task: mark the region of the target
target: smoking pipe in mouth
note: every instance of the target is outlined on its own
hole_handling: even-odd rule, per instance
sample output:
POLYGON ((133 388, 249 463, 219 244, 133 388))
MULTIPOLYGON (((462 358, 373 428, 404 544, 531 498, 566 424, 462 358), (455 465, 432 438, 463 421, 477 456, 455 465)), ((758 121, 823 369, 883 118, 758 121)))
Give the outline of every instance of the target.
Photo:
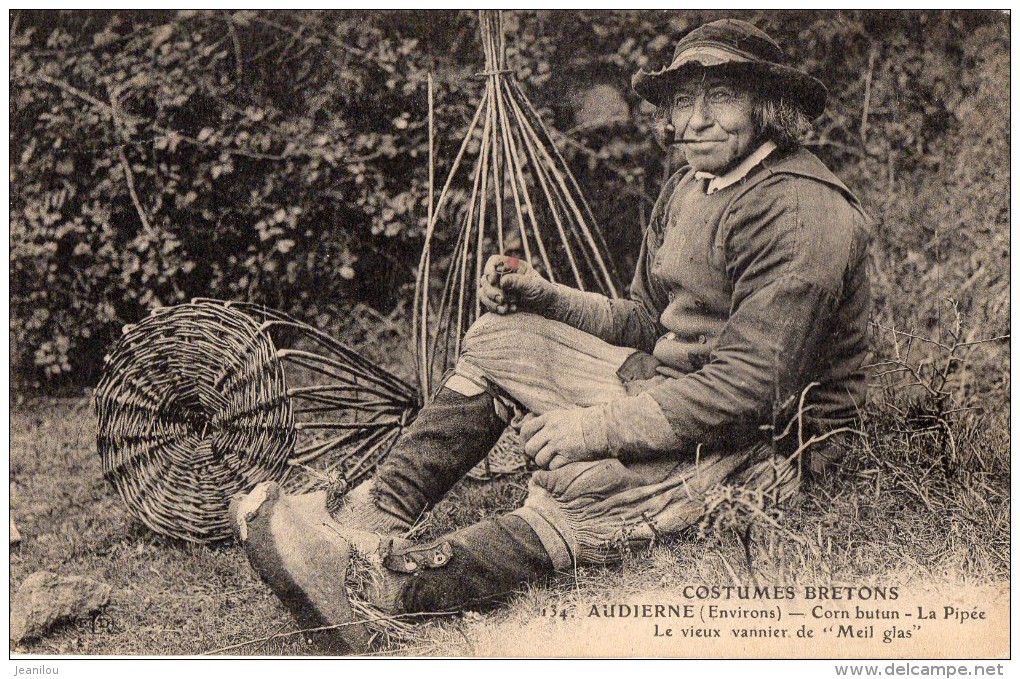
POLYGON ((663 141, 666 146, 670 146, 683 144, 713 141, 714 140, 690 139, 676 139, 676 128, 671 124, 666 124, 663 129, 663 141))

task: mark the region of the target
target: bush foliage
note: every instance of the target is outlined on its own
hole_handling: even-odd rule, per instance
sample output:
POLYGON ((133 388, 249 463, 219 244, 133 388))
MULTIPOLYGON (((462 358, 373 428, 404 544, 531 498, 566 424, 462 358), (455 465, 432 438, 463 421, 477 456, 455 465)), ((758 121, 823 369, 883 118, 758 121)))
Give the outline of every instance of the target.
MULTIPOLYGON (((155 307, 207 296, 263 302, 324 325, 358 303, 389 313, 409 298, 427 214, 427 75, 436 80, 437 177, 444 178, 483 87, 477 17, 472 12, 16 11, 10 17, 11 135, 10 230, 12 366, 25 387, 92 383, 119 328, 155 307)), ((981 337, 1006 333, 1009 309, 1009 17, 991 12, 530 12, 508 15, 508 59, 527 94, 561 135, 560 143, 626 272, 632 267, 641 227, 663 178, 673 163, 655 141, 649 111, 628 88, 635 69, 664 65, 682 31, 724 15, 749 19, 777 38, 797 62, 830 85, 830 104, 808 143, 862 198, 875 218, 874 277, 879 322, 930 336, 939 334, 947 298, 981 337)), ((1006 386, 1008 348, 980 345, 985 352, 999 348, 987 385, 1006 386)), ((455 192, 450 210, 467 201, 455 192)))

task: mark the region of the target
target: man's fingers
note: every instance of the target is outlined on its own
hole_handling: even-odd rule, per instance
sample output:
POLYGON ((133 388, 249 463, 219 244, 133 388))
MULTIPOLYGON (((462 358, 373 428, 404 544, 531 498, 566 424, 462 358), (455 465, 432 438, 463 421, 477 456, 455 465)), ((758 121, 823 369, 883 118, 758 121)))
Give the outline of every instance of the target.
POLYGON ((504 305, 498 305, 490 301, 482 300, 483 305, 487 311, 495 313, 499 315, 506 315, 515 311, 516 310, 504 305))
POLYGON ((524 451, 527 456, 537 462, 544 450, 549 450, 549 437, 543 433, 539 433, 530 439, 524 446, 524 451))
POLYGON ((507 303, 504 295, 500 289, 488 282, 483 278, 479 283, 479 296, 482 302, 489 308, 494 310, 496 306, 503 305, 507 303))
POLYGON ((480 289, 479 292, 479 299, 481 303, 487 310, 492 311, 496 311, 499 304, 489 296, 484 291, 480 289))
POLYGON ((478 296, 483 305, 491 308, 494 302, 488 292, 481 283, 478 288, 478 296))
POLYGON ((498 266, 504 259, 504 257, 500 255, 491 255, 488 259, 483 269, 483 274, 487 277, 495 273, 498 266))
POLYGON ((499 269, 512 265, 511 263, 516 262, 517 270, 525 265, 518 258, 502 255, 491 255, 484 266, 481 278, 496 286, 501 284, 502 277, 508 275, 505 273, 501 274, 499 269))
POLYGON ((524 277, 518 273, 507 273, 502 275, 499 282, 501 290, 512 291, 518 290, 525 286, 524 277))
POLYGON ((516 260, 517 268, 515 273, 500 273, 499 266, 509 261, 513 261, 515 258, 498 255, 492 255, 488 259, 478 282, 478 294, 481 302, 486 309, 501 315, 518 312, 518 297, 522 295, 527 296, 534 293, 532 284, 524 274, 528 271, 526 261, 516 260))
POLYGON ((499 255, 491 255, 485 265, 479 278, 479 286, 483 287, 487 285, 493 289, 498 290, 499 274, 497 270, 498 265, 503 261, 503 257, 499 255))
POLYGON ((541 415, 525 419, 520 426, 520 435, 526 443, 531 440, 533 436, 545 426, 545 419, 544 415, 541 415))
POLYGON ((679 378, 684 377, 684 374, 677 370, 668 366, 664 365, 660 365, 655 368, 656 373, 669 377, 674 378, 679 378))
POLYGON ((554 446, 546 444, 534 457, 535 463, 540 467, 550 469, 554 468, 550 465, 557 456, 554 446))
POLYGON ((495 297, 497 294, 501 295, 502 291, 500 287, 491 282, 484 276, 479 281, 479 290, 483 292, 491 298, 495 297))
POLYGON ((549 439, 544 437, 530 439, 524 447, 524 454, 541 467, 545 467, 545 461, 544 457, 548 459, 553 450, 549 447, 549 439), (542 462, 538 461, 542 458, 542 462))
POLYGON ((572 461, 570 459, 561 455, 554 455, 550 461, 548 465, 548 470, 554 470, 564 466, 570 463, 572 461))

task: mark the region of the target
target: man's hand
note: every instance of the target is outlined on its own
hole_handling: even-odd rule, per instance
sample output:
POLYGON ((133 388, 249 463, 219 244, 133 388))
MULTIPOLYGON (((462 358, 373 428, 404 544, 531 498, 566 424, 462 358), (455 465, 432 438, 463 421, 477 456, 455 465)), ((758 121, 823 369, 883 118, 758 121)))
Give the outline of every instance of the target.
POLYGON ((517 258, 500 255, 492 255, 488 260, 479 281, 479 295, 481 303, 489 310, 501 315, 522 311, 540 314, 549 306, 556 293, 555 286, 546 280, 526 262, 517 258))
POLYGON ((552 470, 573 462, 603 459, 609 456, 605 429, 606 425, 601 409, 597 407, 554 410, 527 420, 521 425, 521 437, 525 443, 524 452, 532 458, 538 466, 552 470))

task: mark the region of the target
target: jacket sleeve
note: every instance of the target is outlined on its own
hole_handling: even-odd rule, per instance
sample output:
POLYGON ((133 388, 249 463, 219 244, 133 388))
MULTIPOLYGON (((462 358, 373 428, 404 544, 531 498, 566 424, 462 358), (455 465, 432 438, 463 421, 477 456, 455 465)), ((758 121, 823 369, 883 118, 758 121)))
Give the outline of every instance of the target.
MULTIPOLYGON (((854 252, 859 214, 835 189, 810 179, 780 175, 759 184, 734 202, 723 223, 721 235, 732 292, 731 314, 706 365, 694 372, 661 382, 647 391, 660 411, 639 405, 636 397, 628 397, 614 407, 631 419, 642 416, 652 431, 662 432, 655 442, 641 441, 638 447, 620 438, 609 443, 618 450, 640 452, 690 449, 699 444, 737 444, 758 435, 764 425, 785 425, 783 417, 795 412, 801 392, 809 385, 821 345, 831 333, 831 320, 854 252)), ((620 423, 608 422, 609 433, 620 423)))
POLYGON ((553 304, 545 315, 596 336, 613 345, 639 349, 651 353, 657 340, 666 330, 659 322, 661 311, 666 306, 665 293, 650 275, 650 269, 665 226, 667 206, 675 188, 684 171, 680 170, 668 179, 656 202, 649 224, 645 231, 628 299, 611 299, 597 293, 582 291, 560 284, 553 304))

